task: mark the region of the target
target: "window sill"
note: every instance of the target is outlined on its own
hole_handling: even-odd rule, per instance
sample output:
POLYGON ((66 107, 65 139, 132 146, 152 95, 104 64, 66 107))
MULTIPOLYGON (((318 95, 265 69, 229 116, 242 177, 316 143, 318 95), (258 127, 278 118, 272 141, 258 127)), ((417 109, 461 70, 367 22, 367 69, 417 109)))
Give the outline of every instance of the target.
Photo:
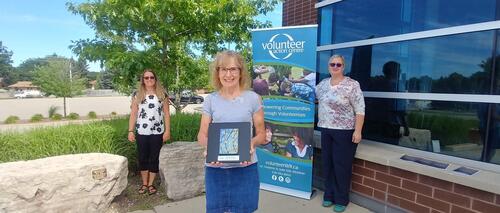
MULTIPOLYGON (((363 140, 358 147, 357 152, 355 157, 359 159, 416 173, 455 183, 496 194, 500 194, 500 182, 495 180, 500 180, 500 165, 493 164, 477 161, 456 157, 430 152, 413 149, 387 144, 367 140, 363 140), (446 169, 441 169, 413 162, 400 159, 403 155, 407 155, 450 164, 446 169), (472 175, 468 175, 454 171, 452 171, 462 166, 480 171, 472 175)), ((320 141, 319 132, 315 131, 315 147, 321 148, 320 141)))

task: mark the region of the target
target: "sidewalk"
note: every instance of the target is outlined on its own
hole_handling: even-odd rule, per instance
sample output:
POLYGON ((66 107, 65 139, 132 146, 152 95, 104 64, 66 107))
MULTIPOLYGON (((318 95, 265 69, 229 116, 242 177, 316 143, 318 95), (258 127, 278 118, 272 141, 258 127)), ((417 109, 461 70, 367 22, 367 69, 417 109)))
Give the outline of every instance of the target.
MULTIPOLYGON (((326 208, 321 206, 323 192, 319 190, 316 191, 311 200, 308 200, 262 190, 260 190, 259 209, 255 212, 262 213, 332 213, 332 207, 326 208)), ((176 202, 169 203, 155 207, 153 210, 135 211, 130 213, 199 213, 205 211, 205 196, 199 196, 197 197, 176 202)), ((350 203, 345 213, 367 213, 372 212, 367 209, 354 204, 350 203)))

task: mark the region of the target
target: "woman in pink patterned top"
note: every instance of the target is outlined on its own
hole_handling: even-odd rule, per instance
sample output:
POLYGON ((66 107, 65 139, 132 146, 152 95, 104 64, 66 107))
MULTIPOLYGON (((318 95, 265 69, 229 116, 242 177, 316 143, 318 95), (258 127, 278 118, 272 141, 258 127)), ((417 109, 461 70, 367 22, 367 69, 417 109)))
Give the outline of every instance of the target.
POLYGON ((323 207, 329 207, 335 204, 333 210, 336 212, 344 212, 349 201, 349 192, 352 170, 352 165, 357 147, 357 145, 361 140, 361 134, 364 121, 365 106, 364 99, 359 83, 343 74, 345 65, 345 61, 343 57, 339 55, 334 55, 329 60, 328 67, 331 77, 323 80, 316 86, 316 96, 318 100, 318 126, 321 130, 321 144, 323 172, 325 180, 325 191, 323 199, 323 207))

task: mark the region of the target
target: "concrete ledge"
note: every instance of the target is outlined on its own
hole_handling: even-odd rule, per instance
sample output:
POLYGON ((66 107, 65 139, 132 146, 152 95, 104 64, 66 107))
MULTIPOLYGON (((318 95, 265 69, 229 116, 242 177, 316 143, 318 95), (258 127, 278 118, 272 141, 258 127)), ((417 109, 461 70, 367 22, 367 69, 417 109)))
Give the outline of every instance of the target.
POLYGON ((478 189, 496 194, 500 194, 500 182, 493 180, 500 180, 500 165, 496 165, 450 156, 402 147, 371 141, 363 140, 358 147, 356 158, 380 164, 397 168, 424 175, 478 189), (413 156, 450 164, 446 169, 441 169, 412 162, 399 159, 406 154, 413 156), (462 166, 478 170, 480 171, 472 175, 467 175, 453 171, 462 166))

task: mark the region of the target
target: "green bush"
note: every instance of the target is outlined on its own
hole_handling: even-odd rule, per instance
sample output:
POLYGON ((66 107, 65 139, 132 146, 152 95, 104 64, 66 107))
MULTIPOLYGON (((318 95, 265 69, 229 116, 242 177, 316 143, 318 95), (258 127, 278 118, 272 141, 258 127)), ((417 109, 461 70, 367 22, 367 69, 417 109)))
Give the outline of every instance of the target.
POLYGON ((177 113, 171 116, 171 141, 197 141, 197 134, 199 130, 199 126, 201 118, 201 114, 181 113, 177 113))
POLYGON ((62 115, 58 113, 54 113, 50 118, 52 120, 57 120, 55 121, 62 120, 63 116, 62 115))
POLYGON ((111 116, 116 116, 117 114, 117 113, 113 111, 113 112, 110 113, 111 116))
POLYGON ((466 143, 470 140, 468 136, 470 130, 479 127, 478 120, 475 116, 463 114, 462 116, 451 115, 444 112, 411 112, 408 116, 408 122, 410 127, 422 129, 427 129, 431 131, 432 135, 432 139, 439 139, 442 146, 443 145, 449 145, 466 143))
POLYGON ((36 114, 32 116, 30 120, 30 122, 39 122, 43 120, 43 115, 41 114, 36 114))
POLYGON ((70 120, 74 120, 79 119, 80 115, 79 117, 79 114, 75 113, 71 113, 67 116, 70 120))
MULTIPOLYGON (((127 140, 128 130, 128 118, 117 118, 109 120, 97 122, 89 124, 61 126, 34 130, 29 132, 19 133, 0 133, 0 163, 14 161, 35 159, 45 157, 68 154, 99 152, 115 154, 127 157, 130 171, 135 171, 137 163, 136 152, 136 145, 127 140)), ((179 113, 171 117, 171 141, 195 141, 199 127, 199 123, 201 118, 201 114, 187 114, 179 113)), ((52 117, 61 116, 58 113, 52 117)))
POLYGON ((114 137, 114 129, 109 125, 101 123, 94 123, 83 125, 71 125, 34 130, 27 133, 4 133, 0 134, 0 152, 5 153, 0 156, 0 163, 12 161, 27 160, 59 155, 67 154, 86 153, 97 152, 117 154, 128 157, 132 155, 127 153, 127 149, 134 151, 132 144, 126 142, 114 137))
POLYGON ((88 114, 88 117, 91 119, 96 119, 97 117, 96 112, 92 111, 91 110, 88 114))
POLYGON ((19 121, 19 117, 15 116, 10 116, 3 122, 6 124, 13 124, 18 122, 19 121))
POLYGON ((59 108, 60 107, 55 106, 51 106, 48 111, 48 117, 51 118, 54 116, 59 108))

